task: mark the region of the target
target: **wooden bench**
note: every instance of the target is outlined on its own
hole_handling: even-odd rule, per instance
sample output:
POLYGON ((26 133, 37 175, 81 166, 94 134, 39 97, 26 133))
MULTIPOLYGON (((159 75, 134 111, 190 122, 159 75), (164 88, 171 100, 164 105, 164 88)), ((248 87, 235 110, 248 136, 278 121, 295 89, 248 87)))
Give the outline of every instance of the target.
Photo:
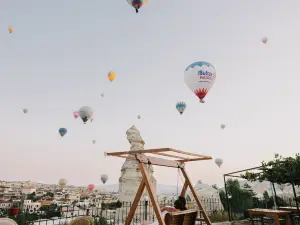
POLYGON ((197 210, 184 210, 184 211, 168 213, 165 216, 165 224, 168 225, 194 225, 196 221, 197 215, 198 214, 197 210))

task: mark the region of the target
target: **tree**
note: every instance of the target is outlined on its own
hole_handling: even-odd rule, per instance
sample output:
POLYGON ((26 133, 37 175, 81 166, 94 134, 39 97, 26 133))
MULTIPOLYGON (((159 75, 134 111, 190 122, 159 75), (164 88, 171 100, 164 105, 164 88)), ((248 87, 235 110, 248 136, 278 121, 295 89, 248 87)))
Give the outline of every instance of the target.
POLYGON ((28 194, 27 197, 28 200, 32 200, 33 201, 34 200, 36 196, 35 192, 28 194))
MULTIPOLYGON (((237 179, 233 180, 234 179, 228 179, 226 182, 226 186, 228 194, 231 195, 230 203, 231 209, 234 212, 241 213, 245 210, 253 207, 253 199, 254 198, 256 194, 255 194, 250 186, 246 189, 240 187, 239 181, 237 179)), ((225 191, 222 190, 219 192, 221 201, 226 211, 227 209, 228 211, 228 206, 225 191)))
POLYGON ((45 215, 45 218, 60 217, 61 215, 61 207, 56 204, 53 204, 49 205, 45 205, 41 207, 40 206, 40 211, 44 211, 45 215))
POLYGON ((187 193, 186 198, 187 203, 188 202, 191 202, 191 198, 187 193))
POLYGON ((270 197, 267 191, 265 190, 263 193, 263 199, 264 201, 268 201, 270 198, 270 197))
POLYGON ((283 184, 292 183, 295 185, 300 185, 300 180, 298 175, 300 174, 300 155, 296 154, 294 158, 292 157, 283 157, 277 154, 276 153, 274 159, 268 162, 262 162, 261 167, 261 173, 254 173, 246 172, 246 174, 245 175, 241 175, 241 177, 246 179, 249 181, 257 181, 257 180, 261 182, 266 180, 280 185, 283 184))
POLYGON ((72 205, 76 205, 78 202, 78 200, 74 200, 71 204, 72 205))
POLYGON ((219 189, 216 184, 213 184, 212 187, 217 190, 219 189))
POLYGON ((54 193, 50 192, 47 192, 46 196, 48 196, 52 198, 54 197, 54 193))
POLYGON ((257 195, 253 190, 251 186, 247 183, 245 183, 243 187, 243 189, 248 191, 251 196, 254 197, 257 195))

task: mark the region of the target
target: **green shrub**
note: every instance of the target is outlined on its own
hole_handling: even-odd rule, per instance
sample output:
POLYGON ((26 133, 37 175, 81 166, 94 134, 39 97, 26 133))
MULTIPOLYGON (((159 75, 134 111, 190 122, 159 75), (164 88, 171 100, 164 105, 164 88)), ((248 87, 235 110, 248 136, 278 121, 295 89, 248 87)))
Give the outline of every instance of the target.
POLYGON ((220 212, 219 211, 215 211, 209 216, 212 223, 217 222, 221 222, 228 221, 228 212, 224 211, 220 212))
POLYGON ((104 217, 95 217, 94 220, 94 225, 108 225, 107 219, 104 217))
POLYGON ((103 210, 108 209, 113 209, 120 208, 122 207, 122 203, 119 201, 115 202, 109 203, 102 203, 101 205, 103 210))

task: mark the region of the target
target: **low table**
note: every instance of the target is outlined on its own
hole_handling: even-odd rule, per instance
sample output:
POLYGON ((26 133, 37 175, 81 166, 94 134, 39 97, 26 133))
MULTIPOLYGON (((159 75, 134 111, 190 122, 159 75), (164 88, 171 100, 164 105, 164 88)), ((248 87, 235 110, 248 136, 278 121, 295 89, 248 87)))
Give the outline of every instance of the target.
POLYGON ((263 209, 248 209, 248 212, 251 218, 252 218, 253 215, 270 215, 274 217, 276 225, 280 225, 279 216, 284 216, 286 219, 286 225, 291 225, 290 212, 290 211, 285 210, 281 210, 263 209))

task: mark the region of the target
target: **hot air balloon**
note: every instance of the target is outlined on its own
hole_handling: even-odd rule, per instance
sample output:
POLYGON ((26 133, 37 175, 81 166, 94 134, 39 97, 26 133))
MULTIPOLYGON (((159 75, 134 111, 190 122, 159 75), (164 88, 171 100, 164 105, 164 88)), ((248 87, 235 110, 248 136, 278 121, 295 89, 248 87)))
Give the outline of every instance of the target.
POLYGON ((139 115, 136 117, 139 119, 142 117, 139 115))
POLYGON ((91 107, 88 106, 84 106, 80 108, 78 112, 79 114, 79 115, 84 123, 84 124, 90 119, 93 114, 93 111, 91 107))
POLYGON ((76 120, 79 116, 79 113, 76 111, 72 113, 74 114, 73 115, 76 120))
POLYGON ((225 124, 221 124, 221 128, 223 129, 227 126, 225 124))
POLYGON ((61 178, 58 183, 61 189, 62 189, 66 186, 67 182, 67 180, 63 178, 61 178))
POLYGON ((136 12, 137 14, 139 10, 144 4, 148 3, 148 0, 127 0, 128 4, 129 4, 134 8, 135 8, 136 12))
POLYGON ((62 138, 67 132, 67 129, 65 128, 60 128, 59 130, 59 134, 61 135, 62 138))
POLYGON ((204 99, 207 94, 212 87, 215 82, 216 78, 216 71, 214 67, 210 63, 202 61, 198 61, 200 62, 195 62, 188 66, 185 70, 184 74, 184 78, 185 82, 191 91, 199 98, 201 103, 204 103, 204 99))
POLYGON ((104 93, 101 93, 101 96, 104 97, 104 93))
POLYGON ((89 190, 92 191, 94 190, 95 186, 94 184, 89 184, 88 187, 89 190))
POLYGON ((184 102, 179 102, 176 104, 176 108, 180 114, 184 114, 182 113, 184 112, 186 107, 186 103, 184 102))
POLYGON ((28 111, 29 110, 25 108, 22 110, 24 114, 27 114, 28 111))
POLYGON ((263 36, 262 41, 265 45, 268 41, 268 38, 267 37, 264 37, 263 36))
POLYGON ((93 142, 94 145, 96 142, 96 140, 91 141, 93 142))
POLYGON ((13 33, 14 32, 14 28, 10 26, 8 28, 9 33, 13 33))
POLYGON ((111 71, 111 72, 108 73, 108 78, 111 83, 116 77, 116 74, 115 73, 111 71))
POLYGON ((216 157, 215 162, 218 166, 219 167, 221 167, 222 163, 223 165, 223 160, 221 158, 217 158, 216 157))
POLYGON ((108 179, 108 175, 104 174, 101 175, 101 180, 103 183, 104 185, 108 179))

